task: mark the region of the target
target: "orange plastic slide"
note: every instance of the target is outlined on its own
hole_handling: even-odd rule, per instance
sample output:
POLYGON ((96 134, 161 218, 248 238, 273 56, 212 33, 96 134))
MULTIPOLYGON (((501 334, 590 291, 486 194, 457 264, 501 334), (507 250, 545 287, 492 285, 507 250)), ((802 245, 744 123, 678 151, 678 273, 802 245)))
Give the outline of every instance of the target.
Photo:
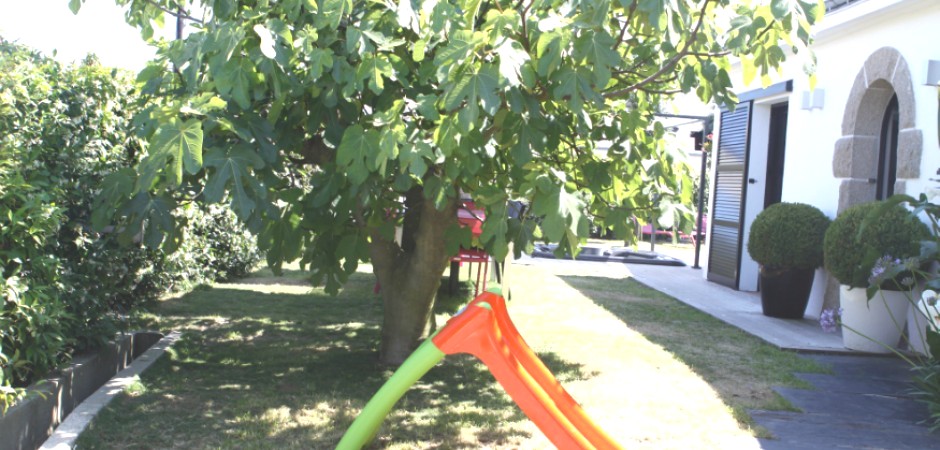
POLYGON ((566 391, 525 342, 510 319, 506 309, 505 299, 498 294, 486 292, 474 299, 463 312, 452 318, 432 339, 435 346, 445 354, 468 353, 480 359, 521 409, 559 449, 618 449, 622 448, 591 420, 580 406, 566 391))

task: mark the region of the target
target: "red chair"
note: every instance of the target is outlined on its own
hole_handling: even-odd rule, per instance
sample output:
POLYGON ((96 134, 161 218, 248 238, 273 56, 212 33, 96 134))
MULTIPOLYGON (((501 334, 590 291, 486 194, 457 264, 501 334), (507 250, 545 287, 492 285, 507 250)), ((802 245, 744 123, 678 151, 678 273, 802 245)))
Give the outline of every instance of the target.
MULTIPOLYGON (((481 292, 480 285, 482 278, 482 291, 486 291, 486 286, 488 275, 488 266, 490 257, 484 250, 475 248, 468 249, 461 247, 457 255, 451 259, 452 264, 451 271, 451 287, 452 293, 458 279, 459 267, 465 263, 469 264, 469 273, 472 278, 472 264, 478 264, 476 276, 474 296, 477 296, 481 292)), ((485 213, 482 209, 478 209, 472 201, 465 201, 458 210, 458 221, 462 227, 470 227, 473 237, 479 237, 482 232, 482 224, 486 217, 485 213)))

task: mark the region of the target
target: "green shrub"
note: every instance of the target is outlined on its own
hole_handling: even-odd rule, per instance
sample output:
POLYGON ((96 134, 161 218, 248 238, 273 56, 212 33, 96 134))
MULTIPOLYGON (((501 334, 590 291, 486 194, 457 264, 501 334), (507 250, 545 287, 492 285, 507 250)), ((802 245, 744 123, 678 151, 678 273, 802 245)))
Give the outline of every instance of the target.
POLYGON ((92 57, 75 66, 64 66, 29 49, 0 39, 0 271, 1 298, 0 325, 0 406, 8 406, 20 393, 20 388, 67 359, 73 351, 94 347, 110 339, 129 313, 166 292, 244 273, 260 259, 254 241, 228 212, 219 207, 192 207, 192 213, 182 209, 176 214, 190 225, 183 232, 189 240, 179 252, 169 255, 130 242, 118 243, 118 232, 97 233, 90 228, 97 198, 102 180, 136 165, 145 151, 135 135, 132 118, 137 110, 135 86, 130 75, 100 66, 92 57))
POLYGON ((877 259, 884 256, 902 259, 919 255, 920 251, 920 241, 930 237, 930 232, 926 225, 904 207, 896 204, 885 208, 882 202, 870 202, 850 207, 836 218, 825 234, 824 245, 825 268, 841 283, 854 287, 867 287, 872 268, 877 259), (877 214, 876 220, 870 220, 862 227, 863 222, 872 214, 877 214))
POLYGON ((185 290, 200 284, 246 276, 261 260, 262 256, 258 249, 255 236, 249 233, 229 208, 219 205, 189 204, 178 209, 174 215, 185 222, 182 232, 181 244, 177 251, 167 256, 158 266, 161 274, 159 283, 169 290, 185 290))
POLYGON ((813 269, 823 265, 823 238, 830 223, 829 219, 816 207, 799 203, 777 203, 762 211, 752 223, 747 244, 748 251, 753 259, 768 269, 813 269))
POLYGON ((22 389, 36 376, 51 370, 66 359, 65 350, 68 343, 66 330, 67 316, 64 304, 55 297, 55 288, 60 284, 57 258, 46 253, 44 246, 46 241, 54 236, 62 217, 62 210, 51 201, 50 196, 40 188, 26 183, 19 169, 24 160, 11 149, 0 147, 0 411, 4 410, 24 393, 22 389))
POLYGON ((141 277, 153 264, 143 248, 119 247, 113 236, 95 234, 89 227, 94 198, 102 178, 136 162, 141 147, 132 133, 131 119, 135 111, 134 85, 130 75, 103 67, 90 57, 80 65, 64 66, 35 52, 0 39, 0 92, 3 98, 3 113, 0 122, 0 146, 16 150, 23 162, 19 170, 25 181, 38 187, 63 213, 52 235, 41 242, 44 253, 58 259, 58 282, 50 293, 65 305, 69 318, 64 324, 72 348, 81 349, 99 345, 111 337, 118 327, 119 318, 136 304, 155 298, 160 292, 141 290, 141 277))

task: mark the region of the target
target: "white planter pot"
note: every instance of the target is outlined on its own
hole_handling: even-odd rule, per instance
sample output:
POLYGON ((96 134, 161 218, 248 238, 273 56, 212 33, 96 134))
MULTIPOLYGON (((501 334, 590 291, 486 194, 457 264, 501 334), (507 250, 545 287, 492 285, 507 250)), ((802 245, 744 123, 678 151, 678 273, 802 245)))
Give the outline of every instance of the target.
POLYGON ((879 291, 869 302, 864 288, 856 288, 850 289, 845 285, 840 286, 842 314, 842 332, 844 346, 849 349, 873 353, 890 353, 898 344, 908 316, 908 308, 911 303, 908 292, 886 291, 879 291))
POLYGON ((935 331, 940 329, 940 307, 927 305, 923 300, 917 301, 917 308, 910 308, 908 315, 908 337, 910 341, 910 350, 924 355, 928 354, 928 347, 925 333, 928 327, 935 331))

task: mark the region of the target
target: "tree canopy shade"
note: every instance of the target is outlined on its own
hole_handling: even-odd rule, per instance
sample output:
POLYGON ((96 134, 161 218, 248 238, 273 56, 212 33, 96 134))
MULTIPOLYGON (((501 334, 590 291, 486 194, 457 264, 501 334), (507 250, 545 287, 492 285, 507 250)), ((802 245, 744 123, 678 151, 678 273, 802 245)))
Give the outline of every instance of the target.
MULTIPOLYGON (((808 56, 809 29, 825 10, 822 1, 642 0, 207 0, 195 5, 187 0, 115 0, 128 7, 127 18, 148 40, 167 15, 184 18, 191 32, 182 40, 158 43, 158 58, 139 74, 138 83, 151 100, 137 121, 149 148, 136 173, 122 172, 110 178, 99 203, 98 227, 123 219, 128 235, 143 231, 147 244, 174 246, 179 238, 168 212, 179 200, 230 201, 235 212, 257 232, 272 267, 299 258, 330 291, 336 291, 360 262, 370 260, 381 284, 386 313, 380 359, 394 363, 407 356, 424 329, 448 257, 471 240, 470 232, 457 227, 458 193, 468 193, 488 214, 478 243, 499 259, 506 257, 512 242, 517 253, 530 247, 535 238, 553 241, 573 253, 591 220, 623 237, 631 235, 630 217, 687 202, 693 191, 685 168, 662 143, 664 128, 652 118, 662 101, 679 92, 695 92, 702 100, 735 104, 728 72, 732 56, 740 60, 746 77, 766 76, 791 53, 808 56), (532 220, 508 217, 507 200, 526 199, 532 220), (594 151, 599 141, 611 143, 607 152, 594 151), (403 227, 401 242, 394 241, 395 227, 403 227)), ((70 0, 74 12, 83 0, 70 0)))

